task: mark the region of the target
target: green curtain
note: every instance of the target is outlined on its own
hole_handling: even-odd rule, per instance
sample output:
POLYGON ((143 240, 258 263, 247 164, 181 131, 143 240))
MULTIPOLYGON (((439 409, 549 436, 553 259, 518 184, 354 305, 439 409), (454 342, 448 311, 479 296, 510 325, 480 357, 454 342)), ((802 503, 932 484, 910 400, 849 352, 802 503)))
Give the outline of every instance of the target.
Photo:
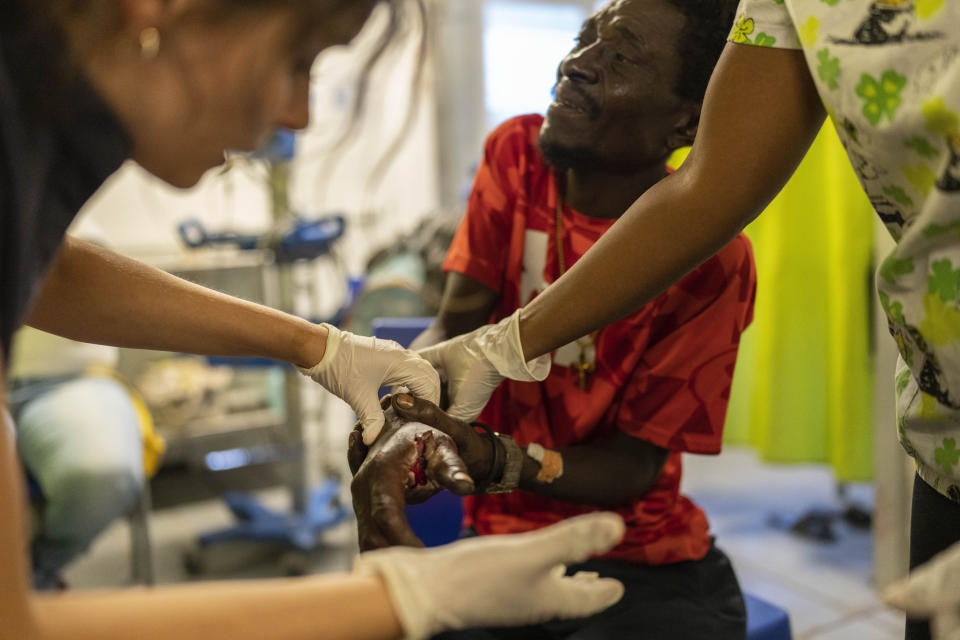
POLYGON ((840 481, 864 481, 872 478, 873 444, 873 371, 871 357, 871 328, 874 213, 854 174, 832 126, 828 122, 786 188, 747 230, 754 247, 758 274, 757 296, 754 322, 742 338, 725 429, 725 442, 754 446, 765 460, 787 463, 824 462, 831 465, 840 481))
POLYGON ((775 462, 824 462, 831 465, 839 481, 862 481, 872 479, 873 443, 873 370, 871 354, 871 329, 874 213, 853 172, 832 125, 827 124, 784 190, 746 231, 754 246, 758 275, 757 299, 753 326, 745 333, 736 367, 725 431, 725 442, 753 445, 764 459, 775 462))

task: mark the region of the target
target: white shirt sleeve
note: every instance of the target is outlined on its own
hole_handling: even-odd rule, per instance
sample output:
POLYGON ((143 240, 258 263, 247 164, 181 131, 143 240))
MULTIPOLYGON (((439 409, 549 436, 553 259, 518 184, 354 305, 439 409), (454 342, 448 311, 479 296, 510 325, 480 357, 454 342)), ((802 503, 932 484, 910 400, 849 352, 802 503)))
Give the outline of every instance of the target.
POLYGON ((741 0, 737 11, 736 18, 728 39, 730 42, 760 46, 791 49, 800 49, 801 45, 793 22, 784 0, 741 0))

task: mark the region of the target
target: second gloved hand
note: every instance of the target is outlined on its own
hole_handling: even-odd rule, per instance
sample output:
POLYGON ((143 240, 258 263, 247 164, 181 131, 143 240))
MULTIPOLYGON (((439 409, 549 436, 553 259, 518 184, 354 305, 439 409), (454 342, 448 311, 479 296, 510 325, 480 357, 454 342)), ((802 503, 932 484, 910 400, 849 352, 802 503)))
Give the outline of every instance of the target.
POLYGON ((355 571, 379 574, 385 582, 395 609, 408 638, 427 638, 442 631, 481 627, 519 626, 544 622, 551 619, 587 617, 617 603, 623 594, 623 585, 616 580, 583 573, 568 577, 564 575, 564 565, 581 562, 614 546, 624 535, 624 522, 614 513, 595 513, 577 517, 537 531, 514 535, 482 536, 431 549, 397 547, 362 553, 355 562, 355 571))
POLYGON ((320 362, 308 369, 300 368, 301 372, 350 405, 362 423, 364 443, 372 444, 383 427, 384 418, 377 394, 380 387, 397 385, 407 387, 412 394, 436 402, 440 399, 440 380, 434 368, 421 357, 391 341, 355 335, 324 324, 328 331, 325 352, 320 362))
POLYGON ((419 351, 420 355, 434 365, 446 381, 450 399, 449 414, 457 419, 472 421, 479 415, 492 393, 504 378, 522 381, 542 381, 549 374, 551 363, 550 355, 546 354, 528 362, 524 360, 519 334, 520 309, 510 316, 495 324, 483 326, 473 331, 419 351))
POLYGON ((905 612, 910 618, 930 620, 932 637, 936 640, 960 640, 960 543, 956 543, 913 571, 909 576, 891 585, 885 590, 884 597, 887 603, 905 612))

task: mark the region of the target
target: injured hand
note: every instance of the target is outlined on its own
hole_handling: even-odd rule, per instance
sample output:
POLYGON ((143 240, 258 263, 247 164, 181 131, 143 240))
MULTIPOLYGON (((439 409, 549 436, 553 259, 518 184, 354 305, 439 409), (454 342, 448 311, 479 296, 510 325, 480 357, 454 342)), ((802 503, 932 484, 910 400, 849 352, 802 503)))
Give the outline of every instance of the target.
POLYGON ((474 491, 474 484, 453 440, 442 432, 417 422, 409 422, 399 416, 386 397, 382 405, 385 409, 385 425, 375 442, 368 448, 364 444, 359 424, 349 436, 348 460, 354 478, 351 485, 354 508, 357 517, 359 542, 361 551, 395 545, 424 546, 411 529, 405 515, 405 504, 424 501, 442 489, 447 489, 459 495, 468 495, 474 491))

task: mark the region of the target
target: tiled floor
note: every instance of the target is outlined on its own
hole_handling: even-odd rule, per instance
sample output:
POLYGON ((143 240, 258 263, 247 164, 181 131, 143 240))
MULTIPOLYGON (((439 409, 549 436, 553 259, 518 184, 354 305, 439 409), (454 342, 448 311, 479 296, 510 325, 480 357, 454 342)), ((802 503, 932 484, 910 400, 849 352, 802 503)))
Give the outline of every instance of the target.
MULTIPOLYGON (((869 533, 841 523, 834 529, 838 539, 831 543, 809 541, 788 533, 783 526, 772 526, 771 521, 792 522, 812 508, 830 510, 839 507, 833 477, 825 468, 817 466, 784 467, 761 464, 749 450, 729 448, 719 457, 689 456, 685 458, 684 490, 706 510, 719 546, 731 557, 744 589, 786 609, 790 615, 795 640, 858 640, 863 639, 894 640, 903 638, 903 617, 880 604, 872 585, 872 540, 869 533)), ((869 487, 856 487, 851 492, 853 498, 869 504, 873 501, 869 487)))
MULTIPOLYGON (((837 528, 838 538, 835 543, 819 543, 800 539, 769 523, 772 517, 789 522, 812 507, 834 508, 837 504, 832 476, 820 467, 776 467, 759 463, 748 450, 728 449, 719 457, 689 456, 685 461, 685 490, 706 509, 719 545, 732 559, 744 589, 788 610, 795 640, 898 640, 903 637, 903 618, 882 606, 871 585, 872 547, 870 534, 845 526, 837 528)), ((197 533, 231 523, 231 515, 220 502, 207 502, 155 512, 150 520, 158 582, 168 583, 189 579, 181 559, 197 533)), ((69 569, 66 579, 75 588, 124 585, 129 573, 127 526, 119 522, 99 539, 89 554, 69 569)), ((206 555, 208 570, 204 577, 216 579, 281 575, 276 551, 241 545, 206 555)), ((312 558, 316 572, 348 569, 355 550, 353 523, 347 523, 327 533, 328 549, 312 558)), ((286 500, 283 490, 265 493, 267 502, 279 506, 286 500)), ((870 501, 869 488, 861 499, 870 501)))
MULTIPOLYGON (((198 579, 186 570, 184 562, 185 555, 195 549, 195 536, 233 524, 233 517, 223 502, 214 500, 155 511, 150 520, 153 556, 157 584, 167 584, 198 579)), ((91 588, 127 585, 130 577, 129 528, 125 522, 117 522, 97 540, 88 554, 73 564, 64 577, 71 588, 91 588)), ((203 553, 204 573, 198 578, 215 580, 282 576, 284 572, 279 562, 285 550, 276 546, 241 543, 228 543, 203 553)), ((355 525, 352 519, 324 533, 324 550, 310 558, 313 572, 346 571, 356 553, 355 525)), ((283 509, 287 503, 287 492, 281 488, 258 493, 266 506, 283 509)))

